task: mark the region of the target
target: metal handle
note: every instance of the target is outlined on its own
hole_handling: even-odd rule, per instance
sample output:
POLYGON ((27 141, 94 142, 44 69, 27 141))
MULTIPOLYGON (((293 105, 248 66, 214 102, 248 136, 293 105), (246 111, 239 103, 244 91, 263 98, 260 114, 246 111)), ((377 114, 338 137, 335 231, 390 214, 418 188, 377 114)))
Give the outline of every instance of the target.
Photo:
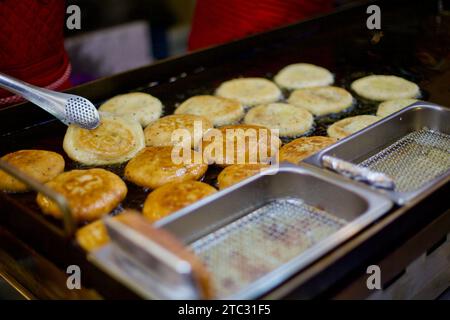
POLYGON ((72 237, 76 229, 76 225, 72 216, 70 208, 67 201, 65 197, 58 193, 31 177, 25 174, 16 168, 5 161, 0 159, 0 169, 4 171, 15 178, 34 190, 44 195, 49 198, 56 203, 63 214, 63 218, 64 228, 67 237, 72 237))
POLYGON ((185 248, 183 244, 166 231, 152 227, 140 214, 125 212, 120 215, 118 220, 111 218, 105 218, 104 220, 110 239, 110 243, 89 255, 91 260, 106 272, 129 287, 144 298, 157 299, 203 299, 212 297, 209 275, 198 258, 185 248))
POLYGON ((0 73, 0 87, 5 89, 18 95, 40 107, 54 116, 59 119, 65 118, 65 98, 58 93, 32 85, 15 78, 2 73, 0 73))
POLYGON ((321 158, 322 166, 354 180, 362 182, 374 187, 384 189, 391 190, 395 190, 395 182, 391 178, 386 175, 382 173, 373 171, 367 168, 358 166, 346 161, 327 155, 325 155, 321 158))

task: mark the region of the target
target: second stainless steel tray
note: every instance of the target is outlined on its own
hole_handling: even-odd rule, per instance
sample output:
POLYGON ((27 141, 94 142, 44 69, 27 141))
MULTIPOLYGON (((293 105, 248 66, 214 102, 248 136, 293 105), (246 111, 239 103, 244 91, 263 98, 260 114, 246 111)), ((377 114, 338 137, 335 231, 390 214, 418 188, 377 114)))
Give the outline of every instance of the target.
POLYGON ((321 167, 321 160, 323 156, 328 155, 360 165, 385 174, 393 178, 396 186, 393 191, 380 190, 401 206, 436 184, 443 183, 450 180, 450 110, 430 103, 418 102, 348 137, 308 158, 305 162, 321 167))

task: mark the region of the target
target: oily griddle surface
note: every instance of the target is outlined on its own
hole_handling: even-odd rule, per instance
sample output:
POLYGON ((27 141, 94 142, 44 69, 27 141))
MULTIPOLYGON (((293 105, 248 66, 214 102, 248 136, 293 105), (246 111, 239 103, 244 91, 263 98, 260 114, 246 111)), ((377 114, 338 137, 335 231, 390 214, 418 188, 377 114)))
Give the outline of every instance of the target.
MULTIPOLYGON (((450 59, 450 35, 441 28, 435 27, 432 17, 411 6, 398 12, 387 13, 383 15, 383 34, 380 38, 377 32, 366 30, 364 21, 356 19, 347 19, 342 15, 332 19, 334 24, 342 24, 337 28, 327 24, 327 18, 307 28, 287 28, 282 34, 279 41, 263 42, 247 47, 221 60, 212 62, 199 63, 197 67, 188 69, 184 72, 178 72, 170 77, 161 77, 161 81, 149 81, 143 77, 140 85, 130 88, 124 83, 123 90, 111 91, 109 96, 94 102, 98 105, 106 99, 121 93, 140 91, 149 93, 159 98, 165 106, 164 115, 172 114, 177 105, 191 96, 202 94, 212 94, 221 82, 238 77, 248 77, 257 76, 272 79, 278 70, 291 63, 304 62, 317 64, 330 70, 335 76, 335 85, 350 90, 350 85, 353 80, 371 74, 391 74, 400 76, 419 84, 422 91, 422 99, 442 104, 445 99, 450 102, 450 95, 433 97, 435 92, 439 92, 440 78, 450 74, 444 63, 450 59)), ((54 151, 64 155, 66 162, 66 171, 74 169, 87 168, 70 160, 61 148, 66 127, 57 121, 51 120, 23 129, 8 133, 0 137, 0 154, 25 149, 41 149, 54 151)), ((345 117, 363 114, 375 114, 378 104, 360 98, 355 96, 355 105, 350 109, 335 115, 316 118, 315 128, 307 135, 326 135, 326 128, 334 122, 345 117)), ((126 200, 111 214, 116 214, 124 208, 141 209, 149 190, 127 183, 129 191, 126 200)), ((32 192, 26 194, 6 195, 19 201, 35 212, 41 213, 35 201, 36 194, 32 192)), ((219 169, 211 165, 203 181, 215 186, 219 169)), ((120 165, 103 167, 123 177, 124 164, 120 165)), ((173 62, 168 61, 162 66, 166 70, 170 69, 173 62)), ((62 226, 59 221, 48 218, 49 222, 62 226)), ((288 98, 289 92, 284 91, 284 99, 288 98)), ((153 74, 152 79, 158 76, 153 74)), ((449 25, 448 20, 443 21, 449 25)))

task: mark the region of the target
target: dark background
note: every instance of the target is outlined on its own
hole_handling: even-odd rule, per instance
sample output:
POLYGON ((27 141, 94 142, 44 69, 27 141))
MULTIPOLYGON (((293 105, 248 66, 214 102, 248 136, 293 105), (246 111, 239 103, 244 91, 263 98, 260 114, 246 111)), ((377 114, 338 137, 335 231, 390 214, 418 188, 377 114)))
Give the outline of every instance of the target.
MULTIPOLYGON (((66 46, 70 56, 73 68, 72 83, 77 84, 151 63, 156 60, 162 59, 172 56, 187 53, 187 43, 193 15, 195 8, 195 0, 86 0, 66 0, 67 6, 74 4, 79 6, 82 14, 81 23, 81 30, 71 30, 65 29, 66 41, 66 46)), ((361 0, 335 0, 336 8, 359 2, 361 0)))

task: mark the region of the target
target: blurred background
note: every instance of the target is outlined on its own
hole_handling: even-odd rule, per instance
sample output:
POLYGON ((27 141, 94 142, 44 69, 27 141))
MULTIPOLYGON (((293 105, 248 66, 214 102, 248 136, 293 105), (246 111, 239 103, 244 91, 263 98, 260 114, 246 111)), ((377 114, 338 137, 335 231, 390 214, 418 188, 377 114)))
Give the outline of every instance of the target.
MULTIPOLYGON (((196 0, 103 0, 99 1, 87 0, 66 0, 66 6, 74 4, 80 7, 82 15, 81 30, 71 30, 65 29, 65 43, 73 68, 71 80, 75 85, 101 77, 107 76, 154 62, 171 56, 183 54, 188 51, 188 41, 196 4, 196 0)), ((357 2, 359 0, 331 0, 335 9, 357 2)))
POLYGON ((74 4, 80 7, 82 15, 81 22, 81 30, 71 30, 65 29, 65 43, 72 65, 72 83, 77 84, 101 77, 110 75, 151 63, 156 60, 163 59, 170 56, 182 54, 187 51, 187 43, 193 14, 195 6, 195 0, 106 0, 99 1, 85 0, 67 0, 67 6, 74 4))

